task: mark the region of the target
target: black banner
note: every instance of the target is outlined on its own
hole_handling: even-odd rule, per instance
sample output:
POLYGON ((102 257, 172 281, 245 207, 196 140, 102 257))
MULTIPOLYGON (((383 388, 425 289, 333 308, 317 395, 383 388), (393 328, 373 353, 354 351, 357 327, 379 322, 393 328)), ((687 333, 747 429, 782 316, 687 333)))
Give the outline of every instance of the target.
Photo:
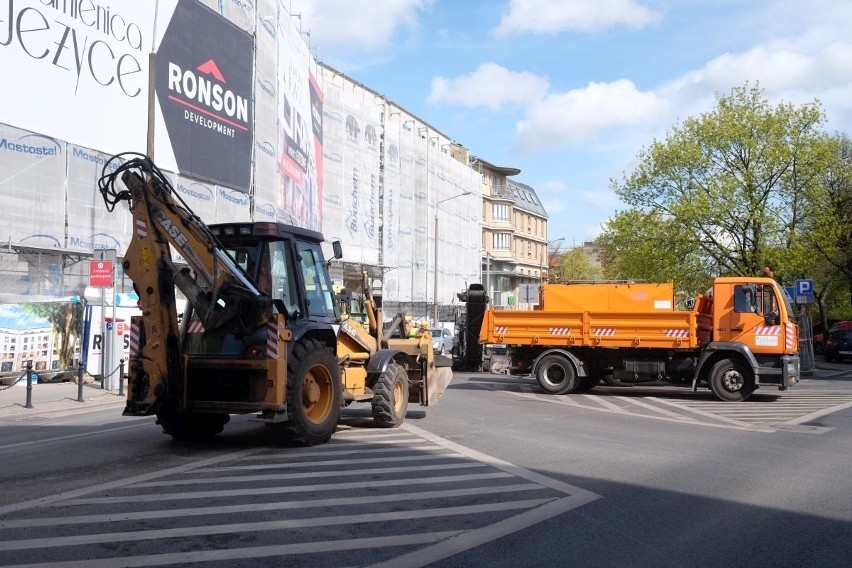
POLYGON ((253 133, 253 50, 251 36, 221 16, 195 0, 179 0, 156 56, 156 92, 180 173, 214 182, 232 188, 248 192, 251 176, 251 156, 253 133))

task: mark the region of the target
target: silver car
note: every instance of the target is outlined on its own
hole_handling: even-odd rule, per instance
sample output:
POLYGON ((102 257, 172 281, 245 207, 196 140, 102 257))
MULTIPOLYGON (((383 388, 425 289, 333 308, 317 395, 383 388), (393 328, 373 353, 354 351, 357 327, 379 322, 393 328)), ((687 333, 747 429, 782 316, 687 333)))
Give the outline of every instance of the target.
POLYGON ((454 338, 451 332, 448 328, 432 328, 430 331, 433 341, 433 349, 436 354, 448 356, 451 355, 454 342, 454 338))

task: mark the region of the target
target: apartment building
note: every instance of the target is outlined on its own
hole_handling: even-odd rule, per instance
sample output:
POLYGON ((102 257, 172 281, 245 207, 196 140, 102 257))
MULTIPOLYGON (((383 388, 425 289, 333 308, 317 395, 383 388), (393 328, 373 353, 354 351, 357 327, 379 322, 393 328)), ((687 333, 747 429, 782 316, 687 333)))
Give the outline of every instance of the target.
POLYGON ((493 305, 498 308, 509 309, 517 306, 521 284, 539 284, 546 276, 548 259, 547 254, 547 214, 534 189, 508 178, 520 174, 519 168, 497 166, 477 157, 471 157, 471 166, 481 174, 482 212, 483 225, 482 236, 482 279, 493 305))

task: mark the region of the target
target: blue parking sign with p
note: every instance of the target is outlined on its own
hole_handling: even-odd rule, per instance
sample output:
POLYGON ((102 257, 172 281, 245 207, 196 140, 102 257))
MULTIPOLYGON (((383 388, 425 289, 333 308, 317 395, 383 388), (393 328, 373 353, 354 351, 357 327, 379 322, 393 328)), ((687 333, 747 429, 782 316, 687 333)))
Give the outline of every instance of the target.
POLYGON ((813 280, 809 279, 803 279, 795 281, 795 304, 810 304, 815 302, 814 294, 814 289, 813 280))
POLYGON ((796 280, 796 295, 798 296, 813 295, 814 291, 813 280, 809 279, 804 279, 800 280, 796 280))

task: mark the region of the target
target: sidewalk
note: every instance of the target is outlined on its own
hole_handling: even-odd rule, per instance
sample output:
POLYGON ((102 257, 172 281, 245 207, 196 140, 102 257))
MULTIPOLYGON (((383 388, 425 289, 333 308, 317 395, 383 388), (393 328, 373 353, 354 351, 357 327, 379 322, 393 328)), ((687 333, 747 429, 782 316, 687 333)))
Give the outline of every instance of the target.
POLYGON ((82 411, 114 407, 117 414, 122 412, 126 397, 118 395, 118 390, 111 391, 101 389, 100 383, 95 382, 83 383, 82 402, 78 402, 79 389, 76 383, 66 383, 54 383, 32 384, 31 408, 26 408, 27 394, 26 386, 17 385, 0 390, 0 421, 21 419, 34 416, 53 415, 62 415, 82 411))

